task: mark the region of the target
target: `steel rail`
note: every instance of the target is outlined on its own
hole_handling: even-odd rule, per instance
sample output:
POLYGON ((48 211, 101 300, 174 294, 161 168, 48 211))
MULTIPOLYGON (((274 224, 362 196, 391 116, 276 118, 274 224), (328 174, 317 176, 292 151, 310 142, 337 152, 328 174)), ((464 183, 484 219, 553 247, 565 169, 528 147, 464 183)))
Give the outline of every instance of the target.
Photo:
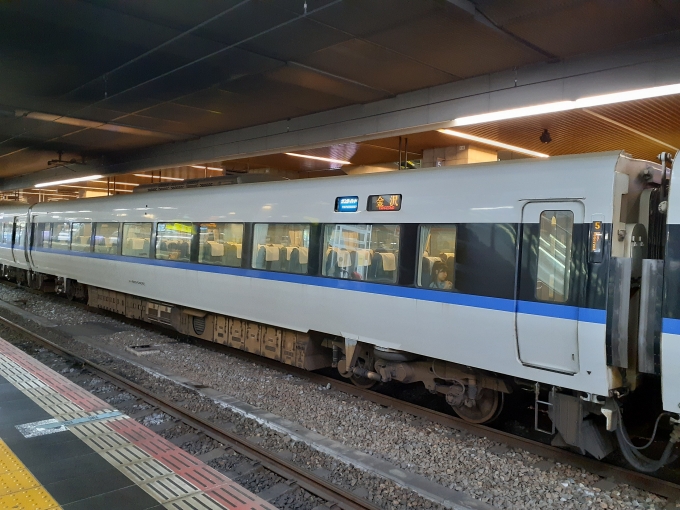
POLYGON ((20 325, 0 316, 0 323, 15 331, 27 336, 58 354, 76 361, 106 380, 157 407, 166 413, 178 419, 229 447, 238 453, 258 462, 262 466, 287 480, 291 480, 300 487, 332 504, 329 509, 337 508, 345 510, 380 510, 378 506, 340 487, 335 485, 308 471, 284 460, 242 437, 223 429, 196 415, 175 405, 166 399, 150 392, 143 387, 67 349, 20 325))

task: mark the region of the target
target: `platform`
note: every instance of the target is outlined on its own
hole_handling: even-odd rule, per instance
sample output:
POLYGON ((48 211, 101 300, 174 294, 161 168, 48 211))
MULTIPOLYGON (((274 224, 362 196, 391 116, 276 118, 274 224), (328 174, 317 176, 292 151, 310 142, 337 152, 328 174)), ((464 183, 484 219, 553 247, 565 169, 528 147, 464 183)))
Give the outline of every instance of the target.
POLYGON ((46 509, 82 510, 115 509, 135 510, 168 508, 185 509, 274 510, 273 506, 103 401, 21 351, 0 338, 0 508, 41 510, 46 509))

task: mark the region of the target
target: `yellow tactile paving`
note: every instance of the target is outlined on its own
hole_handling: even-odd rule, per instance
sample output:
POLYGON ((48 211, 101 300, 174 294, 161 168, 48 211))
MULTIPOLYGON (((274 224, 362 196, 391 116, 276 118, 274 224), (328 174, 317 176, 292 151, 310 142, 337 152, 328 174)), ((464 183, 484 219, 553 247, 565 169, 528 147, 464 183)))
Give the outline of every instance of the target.
POLYGON ((24 466, 4 442, 0 438, 0 475, 7 474, 25 468, 24 466))
POLYGON ((19 470, 13 471, 9 473, 0 475, 0 497, 13 493, 38 487, 41 485, 39 483, 27 469, 20 469, 19 470))
POLYGON ((48 492, 41 486, 37 480, 16 456, 8 446, 0 438, 0 509, 25 510, 38 510, 57 509, 61 508, 48 492))

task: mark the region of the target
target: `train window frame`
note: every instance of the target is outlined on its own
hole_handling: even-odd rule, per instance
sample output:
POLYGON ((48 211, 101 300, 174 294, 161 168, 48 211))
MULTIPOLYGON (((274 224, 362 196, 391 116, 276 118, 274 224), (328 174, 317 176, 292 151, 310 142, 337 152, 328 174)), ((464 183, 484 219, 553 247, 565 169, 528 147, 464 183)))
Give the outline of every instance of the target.
POLYGON ((339 223, 325 223, 321 225, 320 234, 320 244, 319 251, 320 267, 318 272, 319 276, 336 280, 344 280, 375 284, 386 285, 400 286, 402 249, 401 242, 401 235, 404 229, 404 224, 397 222, 378 222, 374 223, 366 222, 341 222, 339 223), (398 254, 395 258, 395 268, 393 281, 380 281, 365 279, 355 279, 351 278, 325 274, 326 270, 328 244, 326 240, 326 227, 336 227, 338 226, 358 227, 361 226, 398 227, 399 231, 396 236, 398 244, 398 254))
MULTIPOLYGON (((100 222, 93 222, 93 237, 92 252, 94 253, 107 255, 119 255, 121 243, 120 242, 122 229, 121 228, 121 222, 113 221, 102 221, 100 222), (115 245, 110 245, 115 249, 112 251, 98 251, 97 247, 102 245, 97 245, 97 238, 99 231, 101 225, 113 225, 117 225, 115 240, 115 245)), ((103 238, 107 237, 112 240, 114 236, 99 236, 103 238)), ((104 246, 106 246, 105 242, 104 246)))
POLYGON ((52 226, 51 222, 37 222, 33 223, 31 249, 36 249, 34 248, 43 249, 49 248, 51 242, 52 226), (41 244, 37 246, 38 233, 48 232, 48 237, 46 241, 42 235, 40 235, 41 239, 41 244), (42 229, 38 228, 43 225, 42 229))
MULTIPOLYGON (((194 235, 196 234, 196 227, 194 223, 190 222, 180 222, 164 221, 155 224, 154 248, 154 253, 153 258, 157 260, 166 261, 185 263, 190 263, 192 260, 192 251, 194 235), (158 235, 162 230, 164 233, 167 225, 180 225, 189 229, 187 233, 189 234, 188 241, 184 241, 188 243, 187 258, 172 258, 170 256, 175 254, 175 251, 165 250, 168 254, 168 258, 160 258, 159 253, 160 249, 159 244, 164 241, 165 237, 164 235, 158 235)), ((177 257, 181 254, 181 250, 177 250, 177 257)))
MULTIPOLYGON (((225 267, 230 267, 241 268, 245 259, 244 254, 245 254, 244 243, 245 245, 246 224, 242 222, 225 222, 206 221, 194 223, 198 237, 197 246, 196 263, 206 265, 225 267), (201 227, 205 225, 216 225, 216 228, 221 225, 237 226, 241 226, 241 238, 240 242, 241 246, 241 258, 237 257, 238 261, 237 265, 202 260, 203 251, 202 247, 210 241, 207 241, 201 244, 201 227)), ((219 243, 223 246, 226 246, 229 242, 219 243)))
MULTIPOLYGON (((460 228, 460 224, 425 223, 418 225, 418 241, 416 257, 416 273, 415 284, 417 288, 431 290, 440 291, 457 292, 455 284, 455 276, 457 253, 458 235, 460 228), (422 244, 427 241, 423 239, 423 229, 426 228, 449 228, 454 230, 454 245, 451 252, 441 252, 444 253, 453 253, 453 263, 452 274, 449 274, 450 279, 445 280, 450 282, 452 287, 446 288, 432 287, 432 280, 425 286, 422 285, 423 252, 425 254, 425 246, 422 244)), ((447 273, 449 272, 447 261, 439 260, 447 266, 447 273)), ((434 268, 430 268, 430 278, 434 268)))
POLYGON ((248 267, 255 270, 287 274, 306 275, 310 275, 310 269, 309 258, 311 254, 313 226, 313 223, 289 222, 256 222, 252 224, 250 232, 250 241, 249 239, 251 254, 248 263, 248 267), (256 259, 259 250, 256 246, 257 242, 257 227, 263 225, 269 226, 286 225, 304 226, 308 230, 307 239, 307 255, 308 261, 306 265, 307 267, 305 272, 297 272, 275 269, 260 268, 256 267, 256 259))
MULTIPOLYGON (((562 305, 570 302, 571 280, 573 276, 572 265, 574 253, 575 216, 573 211, 567 209, 559 210, 546 209, 542 211, 539 217, 538 238, 538 252, 536 260, 536 279, 533 291, 534 297, 538 302, 559 304, 562 305), (566 213, 570 218, 570 229, 568 233, 568 246, 565 245, 564 265, 565 269, 562 280, 564 285, 563 293, 561 293, 562 299, 558 300, 553 298, 547 299, 539 296, 539 291, 543 289, 541 284, 546 284, 548 287, 548 295, 555 295, 555 288, 548 282, 543 281, 539 277, 539 271, 541 267, 541 256, 542 252, 554 259, 556 257, 541 249, 541 245, 543 240, 543 218, 546 213, 553 213, 553 219, 556 219, 556 213, 566 213)), ((555 220, 555 227, 557 227, 557 220, 555 220)))
MULTIPOLYGON (((154 236, 155 228, 154 222, 122 222, 122 233, 120 255, 127 257, 151 259, 153 258, 151 250, 153 245, 152 242, 154 236), (127 240, 126 233, 127 229, 133 226, 137 226, 140 225, 149 226, 149 248, 145 255, 141 254, 125 253, 126 248, 125 245, 127 240)), ((141 239, 146 240, 146 237, 141 239)))
MULTIPOLYGON (((93 222, 87 222, 75 221, 71 222, 70 235, 70 240, 69 251, 74 251, 83 253, 87 253, 92 251, 92 242, 93 226, 93 222), (81 226, 85 226, 90 225, 90 231, 89 236, 77 236, 80 237, 89 237, 89 240, 86 246, 86 249, 81 249, 79 244, 77 244, 78 248, 74 248, 74 229, 76 225, 81 226)), ((85 244, 81 247, 85 248, 85 244)))
MULTIPOLYGON (((70 250, 71 236, 71 221, 56 221, 52 222, 51 221, 50 240, 49 249, 65 250, 66 251, 70 250), (55 248, 53 245, 54 244, 55 234, 54 230, 59 224, 63 225, 68 223, 68 228, 69 236, 66 247, 59 246, 55 248)), ((62 230, 60 233, 64 231, 62 230)))

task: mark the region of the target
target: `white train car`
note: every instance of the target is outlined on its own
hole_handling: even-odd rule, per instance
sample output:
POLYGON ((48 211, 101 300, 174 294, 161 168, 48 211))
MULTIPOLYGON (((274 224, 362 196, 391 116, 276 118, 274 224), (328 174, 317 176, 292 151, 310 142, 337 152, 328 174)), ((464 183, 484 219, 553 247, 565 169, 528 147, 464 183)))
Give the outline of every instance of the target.
MULTIPOLYGON (((658 270, 642 260, 662 260, 665 223, 657 203, 665 198, 664 170, 658 165, 616 153, 597 154, 357 176, 142 193, 99 199, 37 204, 21 214, 14 209, 2 212, 3 232, 7 226, 15 242, 0 246, 1 264, 20 272, 38 289, 51 280, 71 297, 87 297, 91 305, 170 325, 184 333, 223 343, 309 369, 333 365, 345 376, 366 385, 379 381, 423 382, 430 391, 441 393, 463 419, 481 423, 497 417, 506 394, 519 384, 535 386, 537 407, 547 406, 556 432, 568 444, 602 458, 613 449, 593 415, 605 415, 608 429, 622 429, 618 400, 637 388, 640 372, 663 375, 665 410, 678 412, 678 349, 665 320, 663 358, 653 316, 639 311, 659 289, 658 270), (26 220, 30 225, 30 237, 21 238, 26 220)), ((639 468, 649 470, 657 464, 632 456, 639 468)), ((670 214, 680 224, 680 204, 670 214)))

